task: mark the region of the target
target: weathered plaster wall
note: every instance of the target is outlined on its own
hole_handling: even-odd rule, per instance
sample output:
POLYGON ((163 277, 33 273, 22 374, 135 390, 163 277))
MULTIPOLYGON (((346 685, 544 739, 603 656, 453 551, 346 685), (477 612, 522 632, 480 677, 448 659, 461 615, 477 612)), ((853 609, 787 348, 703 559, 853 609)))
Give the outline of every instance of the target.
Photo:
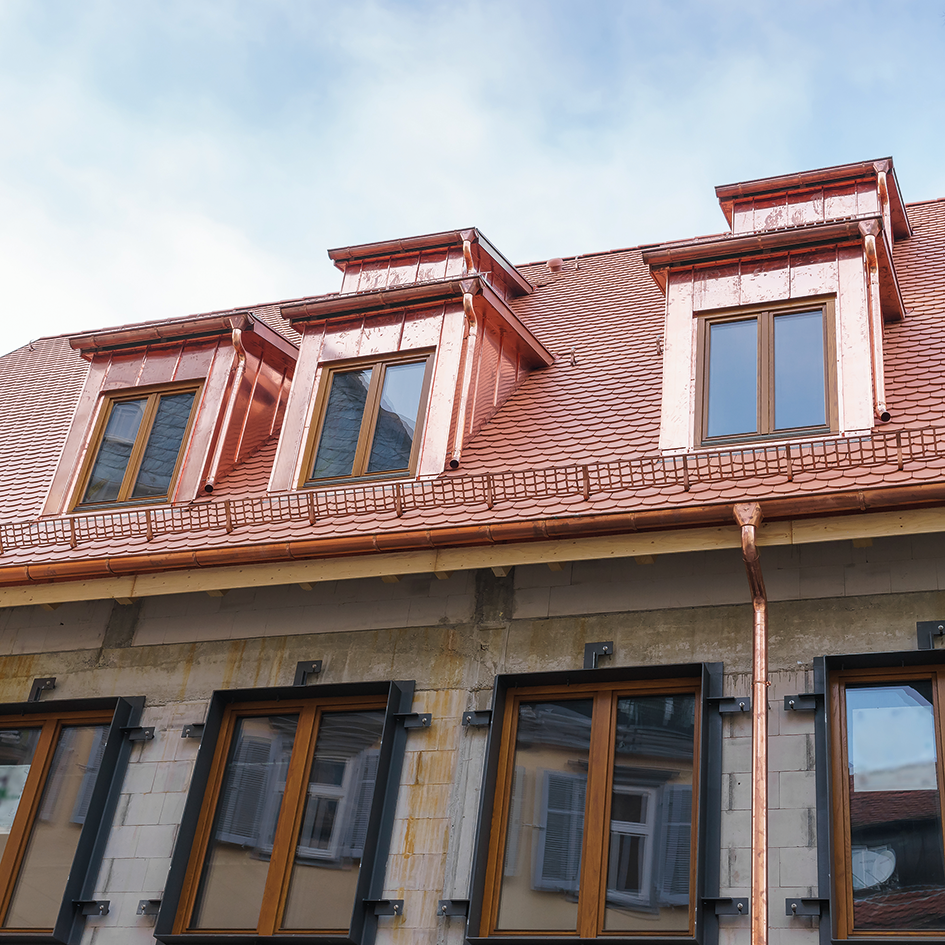
MULTIPOLYGON (((648 564, 626 559, 578 563, 553 571, 545 566, 520 567, 505 578, 488 571, 459 572, 444 580, 418 575, 390 585, 377 579, 230 592, 221 598, 198 594, 147 599, 125 606, 110 602, 66 604, 50 612, 34 606, 0 611, 0 702, 22 702, 37 676, 56 676, 57 686, 44 700, 108 694, 147 695, 143 724, 156 726, 155 740, 135 745, 96 895, 112 901, 110 915, 89 920, 86 945, 151 943, 151 920, 134 915, 139 899, 160 897, 198 743, 180 736, 184 724, 202 721, 214 689, 291 684, 298 660, 323 659, 324 669, 314 684, 412 677, 417 683, 414 710, 434 713, 432 727, 409 732, 386 884, 389 896, 406 899, 403 918, 381 920, 379 943, 460 942, 462 922, 436 917, 437 899, 467 897, 486 729, 461 726, 463 710, 489 707, 495 674, 579 668, 585 643, 613 639, 616 653, 601 666, 724 661, 727 694, 749 694, 751 612, 739 553, 721 551, 660 557, 648 564)), ((814 944, 816 921, 783 917, 784 897, 816 893, 816 815, 812 715, 784 712, 782 696, 811 690, 812 659, 830 653, 915 649, 915 622, 945 614, 945 541, 933 536, 875 540, 872 546, 854 548, 850 542, 762 550, 762 562, 771 597, 770 785, 770 918, 773 943, 814 944)), ((750 717, 726 716, 723 745, 722 893, 746 895, 749 881, 750 717)), ((747 921, 735 918, 724 923, 722 942, 747 943, 747 921)))

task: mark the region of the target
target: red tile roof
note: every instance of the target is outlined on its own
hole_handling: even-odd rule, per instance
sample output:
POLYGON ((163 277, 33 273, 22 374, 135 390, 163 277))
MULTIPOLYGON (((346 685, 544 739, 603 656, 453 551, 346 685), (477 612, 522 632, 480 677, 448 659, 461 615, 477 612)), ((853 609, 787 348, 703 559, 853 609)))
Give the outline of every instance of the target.
MULTIPOLYGON (((0 467, 5 485, 0 498, 0 567, 106 556, 137 555, 283 542, 405 533, 459 526, 500 527, 506 523, 721 505, 752 499, 791 499, 945 481, 945 398, 941 380, 945 363, 945 200, 909 206, 915 236, 896 244, 894 254, 908 315, 885 329, 886 391, 893 419, 870 437, 663 457, 658 452, 664 299, 635 248, 584 256, 553 273, 543 263, 518 267, 536 290, 509 303, 514 312, 557 358, 550 367, 532 372, 464 449, 461 468, 432 480, 265 496, 276 441, 271 439, 218 484, 213 495, 185 507, 154 507, 148 512, 119 511, 43 521, 38 518, 87 367, 63 338, 44 339, 0 359, 0 467)), ((272 305, 246 309, 286 335, 295 337, 272 305)))

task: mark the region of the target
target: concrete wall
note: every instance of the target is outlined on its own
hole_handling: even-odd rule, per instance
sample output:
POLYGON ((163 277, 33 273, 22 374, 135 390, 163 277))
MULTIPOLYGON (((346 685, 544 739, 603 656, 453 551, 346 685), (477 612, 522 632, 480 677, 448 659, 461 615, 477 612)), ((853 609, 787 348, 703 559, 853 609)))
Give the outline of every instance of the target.
MULTIPOLYGON (((146 695, 143 724, 155 726, 156 738, 134 746, 96 896, 111 900, 110 915, 88 920, 86 945, 151 943, 152 920, 134 915, 139 899, 160 898, 198 743, 180 736, 184 724, 203 721, 213 690, 291 684, 298 660, 322 659, 324 668, 315 684, 412 678, 418 685, 413 709, 434 714, 431 728, 409 731, 386 883, 389 896, 406 899, 404 917, 380 920, 378 943, 460 943, 463 923, 435 916, 438 898, 466 898, 487 730, 461 725, 463 710, 489 707, 495 674, 580 668, 585 642, 614 640, 615 654, 600 665, 653 665, 699 661, 724 661, 726 694, 750 693, 751 616, 744 570, 738 552, 720 551, 660 557, 650 563, 622 559, 518 568, 502 579, 489 571, 457 572, 444 581, 427 574, 388 584, 378 579, 231 591, 222 597, 193 594, 144 599, 127 606, 108 601, 65 604, 54 610, 31 607, 0 610, 0 702, 24 701, 34 677, 55 675, 58 685, 43 700, 105 695, 146 695)), ((762 550, 762 563, 770 595, 771 943, 802 945, 817 938, 817 920, 783 917, 785 896, 817 894, 813 717, 783 711, 782 696, 811 690, 813 658, 825 654, 915 649, 915 621, 945 617, 945 543, 940 535, 875 540, 871 546, 854 548, 851 542, 762 550)), ((749 881, 750 717, 728 715, 724 721, 721 873, 723 894, 747 895, 749 881)), ((747 919, 723 920, 722 943, 747 943, 747 919)))

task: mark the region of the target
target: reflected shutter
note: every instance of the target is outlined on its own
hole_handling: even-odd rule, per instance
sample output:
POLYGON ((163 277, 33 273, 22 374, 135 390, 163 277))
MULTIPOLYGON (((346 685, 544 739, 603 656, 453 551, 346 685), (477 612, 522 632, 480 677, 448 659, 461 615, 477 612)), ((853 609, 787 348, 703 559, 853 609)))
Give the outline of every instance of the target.
POLYGON ((219 808, 218 825, 215 833, 217 840, 248 846, 257 846, 266 795, 267 770, 270 757, 270 740, 247 736, 240 739, 233 757, 227 767, 225 791, 219 808))
POLYGON ((380 752, 376 749, 370 749, 363 752, 360 761, 358 775, 354 786, 352 802, 349 808, 350 818, 346 841, 342 850, 342 855, 354 858, 362 858, 375 787, 380 752))
POLYGON ((547 771, 543 780, 539 849, 534 880, 535 888, 559 890, 576 892, 578 888, 585 804, 586 777, 551 771, 547 771))
POLYGON ((660 856, 659 903, 667 905, 689 905, 692 788, 688 785, 666 785, 663 790, 660 829, 660 856))

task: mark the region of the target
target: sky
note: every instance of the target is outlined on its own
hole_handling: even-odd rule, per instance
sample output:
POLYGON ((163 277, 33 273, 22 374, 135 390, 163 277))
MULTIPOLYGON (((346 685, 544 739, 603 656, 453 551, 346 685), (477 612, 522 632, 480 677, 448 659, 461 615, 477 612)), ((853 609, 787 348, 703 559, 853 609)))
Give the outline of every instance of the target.
POLYGON ((341 279, 325 252, 334 247, 476 225, 507 258, 518 263, 719 232, 726 226, 714 194, 714 185, 891 155, 907 202, 945 196, 945 0, 791 0, 583 0, 398 0, 0 0, 0 353, 39 337, 338 291, 341 279))

